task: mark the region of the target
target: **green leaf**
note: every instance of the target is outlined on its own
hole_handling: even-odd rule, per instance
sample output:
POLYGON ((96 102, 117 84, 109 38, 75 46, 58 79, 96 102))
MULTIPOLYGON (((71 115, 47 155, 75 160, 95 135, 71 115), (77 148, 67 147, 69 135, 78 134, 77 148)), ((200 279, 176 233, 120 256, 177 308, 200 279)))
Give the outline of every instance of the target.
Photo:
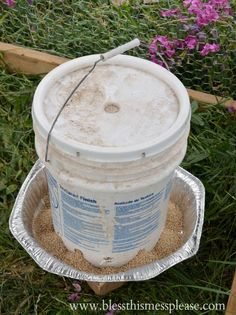
POLYGON ((199 108, 198 103, 197 101, 193 101, 191 104, 192 113, 195 113, 198 109, 199 108))
POLYGON ((194 124, 202 126, 204 126, 204 122, 202 118, 201 119, 200 115, 197 114, 193 114, 191 118, 191 122, 194 124))
POLYGON ((4 22, 5 20, 8 15, 8 13, 3 14, 0 18, 0 27, 4 22))
POLYGON ((6 181, 5 180, 1 180, 0 183, 0 191, 1 191, 6 188, 6 181))
POLYGON ((7 196, 8 195, 16 191, 18 187, 16 184, 11 184, 11 185, 7 187, 6 192, 7 196))
POLYGON ((209 262, 215 263, 228 265, 232 265, 232 266, 236 265, 236 262, 231 261, 233 262, 227 261, 221 261, 213 260, 209 260, 209 262))
POLYGON ((209 153, 207 152, 202 152, 200 153, 192 153, 187 156, 187 161, 191 164, 192 164, 196 163, 205 159, 209 156, 209 153))
POLYGON ((15 177, 16 180, 22 173, 22 170, 20 169, 17 173, 15 177))

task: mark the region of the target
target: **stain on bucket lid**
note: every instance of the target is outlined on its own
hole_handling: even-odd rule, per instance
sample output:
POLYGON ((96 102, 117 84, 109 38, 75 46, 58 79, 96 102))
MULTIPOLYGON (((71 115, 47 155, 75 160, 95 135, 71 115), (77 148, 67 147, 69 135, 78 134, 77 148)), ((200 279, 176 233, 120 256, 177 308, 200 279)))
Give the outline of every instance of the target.
MULTIPOLYGON (((179 108, 177 97, 169 86, 159 78, 138 69, 124 67, 116 65, 99 66, 81 86, 79 90, 74 94, 60 116, 54 129, 54 133, 56 133, 66 141, 67 138, 90 145, 109 147, 123 147, 143 143, 158 136, 167 130, 173 124, 177 117, 179 108)), ((45 99, 43 106, 47 119, 51 124, 64 101, 68 96, 73 88, 88 71, 88 69, 83 69, 74 72, 58 80, 51 88, 45 99)))

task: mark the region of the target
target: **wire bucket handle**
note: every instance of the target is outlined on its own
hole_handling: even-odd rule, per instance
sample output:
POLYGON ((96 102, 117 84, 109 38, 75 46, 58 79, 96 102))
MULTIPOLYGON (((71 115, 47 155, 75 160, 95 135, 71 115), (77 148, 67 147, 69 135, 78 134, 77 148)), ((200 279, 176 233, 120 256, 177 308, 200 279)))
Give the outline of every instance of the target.
POLYGON ((137 38, 127 43, 100 55, 99 59, 96 61, 86 75, 80 80, 72 91, 69 95, 66 100, 61 107, 59 111, 53 121, 47 136, 46 146, 45 157, 45 162, 51 162, 48 158, 48 153, 51 134, 56 123, 63 110, 68 103, 71 98, 76 91, 81 85, 89 76, 94 70, 96 68, 97 64, 103 61, 103 62, 119 54, 121 54, 140 45, 141 44, 140 40, 137 38))

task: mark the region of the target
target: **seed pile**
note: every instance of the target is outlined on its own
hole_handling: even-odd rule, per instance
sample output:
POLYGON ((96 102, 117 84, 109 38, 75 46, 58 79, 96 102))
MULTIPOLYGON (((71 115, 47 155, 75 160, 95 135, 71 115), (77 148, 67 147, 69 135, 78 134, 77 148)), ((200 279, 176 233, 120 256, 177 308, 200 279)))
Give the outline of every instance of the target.
POLYGON ((94 266, 86 260, 80 250, 70 251, 66 248, 63 242, 54 230, 53 226, 49 201, 47 196, 44 201, 45 206, 35 216, 33 222, 33 227, 34 235, 39 244, 48 252, 67 264, 72 266, 82 271, 97 274, 105 274, 123 272, 133 268, 145 265, 157 260, 163 258, 177 250, 183 244, 183 215, 179 207, 170 201, 168 208, 167 220, 165 228, 162 233, 160 238, 153 250, 149 251, 141 250, 133 259, 123 266, 119 267, 107 267, 99 268, 94 266))

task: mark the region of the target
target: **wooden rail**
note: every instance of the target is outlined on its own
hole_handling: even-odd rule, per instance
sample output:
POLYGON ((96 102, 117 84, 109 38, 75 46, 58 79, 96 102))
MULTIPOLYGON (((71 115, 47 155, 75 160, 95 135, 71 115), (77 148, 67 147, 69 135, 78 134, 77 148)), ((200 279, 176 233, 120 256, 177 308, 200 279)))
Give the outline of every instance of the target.
POLYGON ((234 277, 231 289, 230 297, 229 297, 226 311, 225 315, 235 315, 236 313, 236 272, 235 270, 234 277))
POLYGON ((57 56, 42 52, 36 51, 35 50, 13 45, 0 42, 0 54, 2 55, 0 59, 0 64, 5 64, 12 72, 16 72, 34 75, 46 74, 47 73, 57 66, 69 60, 65 58, 57 56))
MULTIPOLYGON (((69 60, 69 59, 30 49, 22 47, 0 42, 0 52, 1 56, 0 60, 0 64, 5 64, 11 71, 34 75, 46 74, 47 73, 57 66, 69 60)), ((236 101, 232 100, 227 100, 221 97, 189 89, 188 88, 188 91, 190 98, 199 102, 203 103, 212 104, 212 105, 221 103, 227 107, 232 106, 236 111, 236 101)))

